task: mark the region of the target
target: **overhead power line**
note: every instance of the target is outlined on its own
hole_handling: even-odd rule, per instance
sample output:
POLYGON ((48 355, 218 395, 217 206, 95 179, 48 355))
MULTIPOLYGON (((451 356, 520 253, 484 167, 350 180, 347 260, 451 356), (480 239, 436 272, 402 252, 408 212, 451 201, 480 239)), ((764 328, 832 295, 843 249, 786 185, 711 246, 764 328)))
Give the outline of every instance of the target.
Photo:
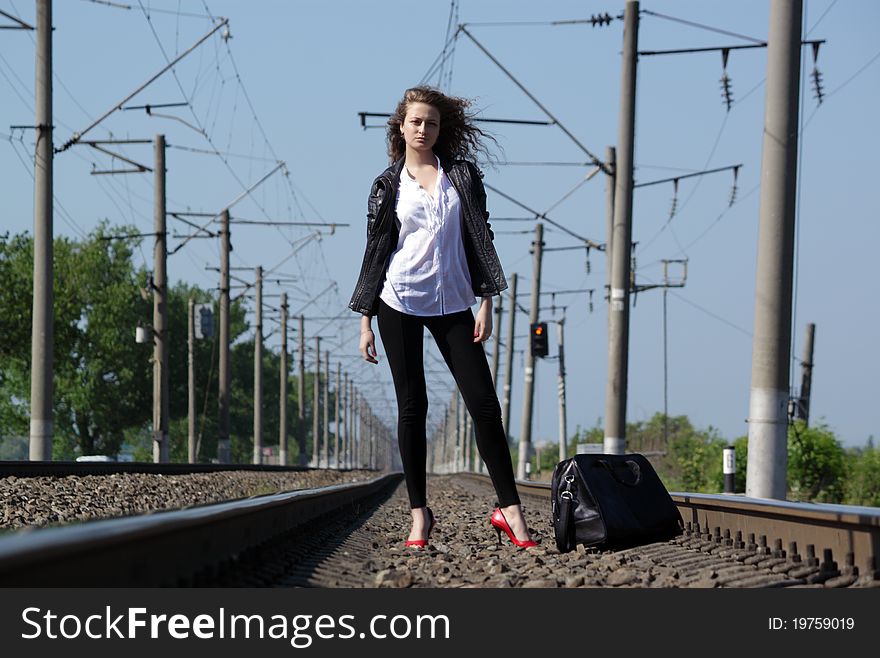
POLYGON ((564 126, 523 84, 496 58, 478 41, 467 30, 462 24, 458 29, 463 33, 497 66, 554 122, 574 143, 590 157, 592 164, 601 168, 605 173, 610 175, 607 165, 604 163, 580 142, 573 133, 564 126))
POLYGON ((150 78, 84 129, 73 134, 69 140, 60 147, 55 149, 56 153, 64 152, 74 144, 80 141, 84 135, 90 131, 112 114, 118 110, 122 109, 122 106, 134 97, 169 70, 178 62, 200 45, 222 27, 228 25, 228 19, 224 19, 214 27, 191 46, 171 61, 157 73, 150 78))

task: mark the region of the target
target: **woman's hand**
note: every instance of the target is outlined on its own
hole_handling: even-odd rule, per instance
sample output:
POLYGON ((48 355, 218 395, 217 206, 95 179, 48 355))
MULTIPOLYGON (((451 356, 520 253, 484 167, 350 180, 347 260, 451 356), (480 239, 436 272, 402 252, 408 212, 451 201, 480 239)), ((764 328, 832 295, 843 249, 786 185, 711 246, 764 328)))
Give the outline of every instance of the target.
POLYGON ((366 361, 374 364, 378 363, 377 358, 377 354, 375 344, 375 338, 371 329, 369 329, 361 332, 359 349, 361 354, 366 361))
POLYGON ((360 339, 359 344, 359 350, 362 356, 367 362, 377 364, 377 354, 375 344, 375 337, 372 330, 369 316, 362 316, 360 339))
POLYGON ((476 315, 474 333, 474 343, 481 342, 485 342, 492 334, 492 297, 483 297, 480 307, 476 315))

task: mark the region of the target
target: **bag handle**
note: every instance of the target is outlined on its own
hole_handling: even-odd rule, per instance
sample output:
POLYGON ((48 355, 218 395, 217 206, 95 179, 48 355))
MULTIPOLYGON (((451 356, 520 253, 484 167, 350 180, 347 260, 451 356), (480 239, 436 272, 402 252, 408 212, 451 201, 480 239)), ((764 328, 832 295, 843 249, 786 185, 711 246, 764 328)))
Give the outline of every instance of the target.
POLYGON ((574 477, 570 474, 564 477, 566 489, 560 494, 559 509, 559 517, 554 526, 555 539, 558 550, 562 553, 570 551, 574 549, 574 523, 573 514, 575 501, 572 489, 572 485, 574 481, 574 477))
POLYGON ((628 487, 636 487, 641 482, 642 474, 639 465, 634 460, 626 460, 624 463, 629 467, 629 471, 634 475, 635 480, 631 482, 623 479, 618 475, 613 465, 607 459, 600 459, 595 463, 602 465, 617 482, 628 487))

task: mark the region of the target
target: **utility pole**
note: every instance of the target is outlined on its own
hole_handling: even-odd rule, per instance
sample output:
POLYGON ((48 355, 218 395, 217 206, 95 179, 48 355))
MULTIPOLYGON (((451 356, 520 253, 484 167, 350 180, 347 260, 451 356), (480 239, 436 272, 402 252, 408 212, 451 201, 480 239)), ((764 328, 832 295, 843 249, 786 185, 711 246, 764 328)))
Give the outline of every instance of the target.
POLYGON ((458 405, 456 408, 458 415, 458 425, 455 436, 455 472, 459 473, 464 470, 464 446, 467 439, 465 432, 468 423, 464 420, 467 415, 467 408, 464 403, 464 400, 459 393, 458 398, 458 405))
POLYGON ((218 461, 222 464, 231 463, 230 418, 230 271, 230 256, 231 246, 230 242, 229 213, 228 209, 224 209, 221 214, 221 250, 220 287, 219 356, 218 391, 219 410, 218 461))
POLYGON ((306 434, 304 410, 305 406, 305 345, 304 322, 304 315, 299 315, 299 353, 298 376, 298 422, 297 426, 298 456, 298 465, 305 466, 307 462, 306 449, 306 434))
POLYGON ((464 419, 464 471, 472 471, 472 419, 469 413, 465 410, 464 419))
POLYGON ((813 363, 813 355, 815 331, 816 324, 812 323, 808 323, 806 329, 806 337, 803 354, 801 386, 799 398, 796 408, 796 418, 803 420, 805 425, 809 425, 809 418, 811 387, 813 363))
POLYGON ((453 390, 451 405, 451 425, 450 429, 451 441, 448 441, 447 451, 445 456, 446 468, 446 473, 455 472, 457 465, 458 426, 459 416, 459 402, 457 389, 453 390))
POLYGON ((360 443, 360 451, 359 458, 363 468, 369 468, 368 455, 368 441, 366 413, 366 407, 362 394, 358 394, 358 411, 360 443))
POLYGON ((639 1, 627 0, 624 17, 624 36, 618 148, 616 154, 614 205, 614 217, 611 246, 612 250, 611 281, 609 300, 609 349, 605 423, 604 452, 608 454, 623 454, 625 449, 629 322, 630 257, 632 223, 633 167, 639 1))
POLYGON ((342 381, 341 362, 337 362, 336 386, 335 393, 335 413, 334 464, 333 468, 340 469, 340 397, 342 393, 342 381))
POLYGON ((499 295, 497 304, 494 309, 495 316, 495 320, 493 328, 493 333, 495 338, 491 373, 494 388, 497 392, 498 380, 498 374, 501 344, 500 339, 500 326, 502 315, 502 303, 503 297, 499 295))
POLYGON ((195 416, 196 415, 195 388, 194 348, 195 344, 195 334, 194 301, 191 297, 188 301, 188 330, 187 334, 188 358, 188 463, 193 464, 197 462, 196 447, 195 416))
POLYGON ((367 433, 368 437, 368 457, 367 461, 369 469, 374 470, 376 462, 375 455, 375 419, 373 415, 371 406, 366 402, 367 433))
POLYGON ((329 351, 325 351, 324 368, 325 373, 323 391, 323 426, 322 433, 323 437, 322 454, 322 466, 329 469, 329 390, 330 374, 329 351))
POLYGON ((787 411, 789 396, 789 370, 792 303, 793 253, 796 197, 800 58, 803 0, 771 0, 767 52, 767 80, 763 137, 754 328, 750 398, 746 496, 784 500, 786 496, 787 448, 787 411))
POLYGON ((153 458, 155 463, 167 463, 169 459, 169 423, 170 407, 169 384, 169 352, 167 322, 168 315, 167 298, 167 251, 165 141, 164 135, 156 135, 154 143, 155 168, 154 173, 154 227, 155 231, 153 293, 154 387, 153 406, 153 458))
POLYGON ((319 433, 320 429, 319 424, 319 405, 320 383, 320 366, 321 362, 320 353, 320 337, 315 336, 315 366, 313 386, 313 398, 312 449, 312 456, 311 465, 314 469, 319 467, 319 446, 320 438, 319 433))
POLYGON ((503 389, 503 396, 502 406, 503 422, 505 437, 509 442, 510 436, 510 415, 514 341, 515 322, 517 310, 516 300, 516 296, 518 276, 517 273, 512 273, 510 281, 509 293, 511 301, 511 309, 509 313, 506 351, 505 374, 503 389))
MULTIPOLYGON (((614 215, 615 192, 616 178, 616 148, 609 145, 606 149, 606 165, 611 173, 606 176, 606 284, 607 288, 606 293, 606 299, 610 301, 610 292, 613 273, 613 237, 614 215)), ((609 329, 610 327, 610 311, 609 313, 609 329)))
POLYGON ((280 383, 279 398, 280 402, 279 433, 279 463, 283 466, 288 465, 288 455, 287 406, 288 364, 288 345, 287 341, 288 319, 287 293, 281 292, 281 344, 280 383))
MULTIPOLYGON (((531 448, 531 432, 534 390, 534 378, 535 358, 531 349, 531 341, 528 342, 526 353, 522 426, 519 447, 517 478, 522 480, 526 479, 527 474, 526 469, 531 448)), ((530 314, 530 325, 538 322, 539 312, 541 276, 543 241, 543 223, 539 222, 536 225, 535 241, 533 243, 533 271, 530 314)))
POLYGON ((558 352, 558 363, 559 367, 558 378, 559 410, 559 462, 567 458, 567 433, 566 410, 565 366, 564 357, 564 318, 557 322, 558 352))
POLYGON ((338 468, 348 468, 349 440, 349 409, 348 405, 349 397, 349 383, 348 374, 346 371, 343 376, 342 393, 342 457, 338 468))
POLYGON ((346 382, 345 429, 346 433, 345 450, 345 467, 349 469, 353 467, 353 462, 352 458, 354 441, 352 420, 353 412, 353 380, 348 378, 348 373, 346 373, 346 382))
POLYGON ((358 392, 354 384, 353 378, 350 382, 352 388, 350 397, 351 417, 351 468, 361 469, 361 465, 359 457, 360 440, 359 425, 358 392))
POLYGON ((262 431, 263 427, 262 416, 262 384, 263 380, 262 363, 262 344, 263 340, 262 325, 262 267, 258 265, 255 269, 255 286, 256 290, 255 313, 254 375, 254 415, 253 464, 262 464, 262 431))
POLYGON ((52 0, 36 0, 35 125, 36 143, 34 165, 34 238, 32 320, 31 401, 29 459, 33 461, 51 461, 53 436, 53 343, 54 337, 53 234, 53 164, 52 61, 52 0))

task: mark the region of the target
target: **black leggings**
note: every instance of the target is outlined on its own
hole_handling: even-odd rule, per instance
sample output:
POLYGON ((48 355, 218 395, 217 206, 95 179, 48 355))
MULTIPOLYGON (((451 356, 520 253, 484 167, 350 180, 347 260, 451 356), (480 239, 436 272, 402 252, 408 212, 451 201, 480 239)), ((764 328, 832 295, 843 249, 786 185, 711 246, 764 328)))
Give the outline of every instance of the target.
POLYGON ((459 388, 467 408, 473 419, 478 450, 486 465, 501 507, 520 503, 515 483, 511 459, 502 423, 501 412, 482 344, 473 342, 475 321, 471 309, 443 316, 414 316, 398 312, 379 300, 378 327, 391 369, 398 403, 398 441, 411 507, 417 508, 426 506, 426 466, 427 452, 426 423, 428 406, 423 359, 423 335, 425 326, 431 332, 459 388))

